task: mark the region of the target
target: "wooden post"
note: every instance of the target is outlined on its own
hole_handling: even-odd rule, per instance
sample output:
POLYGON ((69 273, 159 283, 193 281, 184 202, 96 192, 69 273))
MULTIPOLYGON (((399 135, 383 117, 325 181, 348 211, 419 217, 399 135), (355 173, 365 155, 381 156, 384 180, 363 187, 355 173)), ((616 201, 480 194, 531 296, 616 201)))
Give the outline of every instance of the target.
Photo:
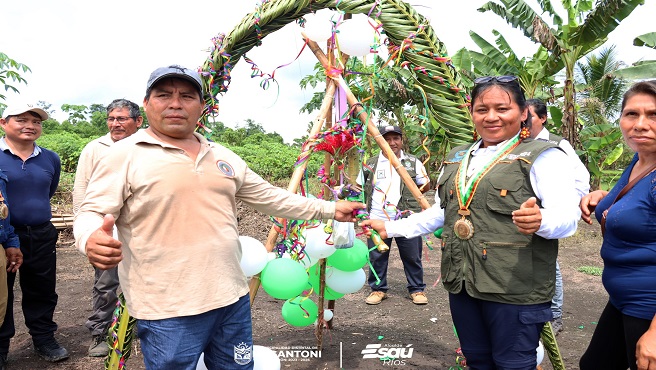
MULTIPOLYGON (((399 175, 414 197, 423 209, 428 209, 430 205, 415 183, 409 175, 380 133, 377 127, 368 116, 355 96, 350 90, 341 75, 332 77, 333 83, 338 85, 346 91, 348 104, 355 107, 355 111, 362 122, 367 122, 367 128, 368 134, 372 136, 378 145, 383 151, 399 175)), ((322 65, 327 69, 329 65, 327 57, 319 47, 317 43, 309 39, 304 35, 302 36, 306 39, 310 48, 322 65)))
MULTIPOLYGON (((334 85, 328 85, 326 91, 326 93, 322 102, 320 111, 309 134, 311 138, 320 132, 328 115, 336 88, 334 85)), ((296 193, 299 184, 306 168, 308 162, 307 161, 295 169, 289 184, 287 190, 291 192, 296 193)), ((260 280, 260 274, 253 276, 249 284, 250 298, 251 306, 253 303, 256 295, 261 283, 260 280)), ((271 252, 275 246, 278 235, 275 227, 271 227, 265 245, 266 251, 271 252)))

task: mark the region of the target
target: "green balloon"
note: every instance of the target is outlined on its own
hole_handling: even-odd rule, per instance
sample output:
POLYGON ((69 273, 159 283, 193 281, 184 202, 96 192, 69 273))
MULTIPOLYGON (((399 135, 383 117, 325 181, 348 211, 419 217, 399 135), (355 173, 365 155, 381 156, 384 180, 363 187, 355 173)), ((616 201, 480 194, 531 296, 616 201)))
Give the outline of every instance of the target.
POLYGON ((369 256, 368 248, 366 243, 359 239, 355 239, 353 246, 350 248, 342 249, 338 249, 331 255, 327 259, 327 264, 334 267, 339 270, 348 272, 355 271, 363 267, 367 263, 369 256))
POLYGON ((300 295, 308 286, 308 277, 303 266, 297 262, 287 258, 278 258, 268 262, 261 274, 261 284, 266 293, 277 299, 289 299, 300 295))
POLYGON ((440 238, 441 240, 443 229, 444 228, 440 228, 438 229, 433 233, 436 238, 440 238))
POLYGON ((282 316, 285 321, 286 322, 293 326, 300 327, 312 325, 317 320, 318 314, 318 306, 310 299, 300 296, 295 298, 287 300, 282 307, 282 316))
MULTIPOLYGON (((311 267, 308 271, 309 278, 308 282, 314 290, 315 294, 320 295, 319 288, 320 288, 319 265, 317 264, 311 267)), ((345 295, 335 291, 327 286, 325 286, 324 293, 324 300, 336 300, 343 297, 345 295)))

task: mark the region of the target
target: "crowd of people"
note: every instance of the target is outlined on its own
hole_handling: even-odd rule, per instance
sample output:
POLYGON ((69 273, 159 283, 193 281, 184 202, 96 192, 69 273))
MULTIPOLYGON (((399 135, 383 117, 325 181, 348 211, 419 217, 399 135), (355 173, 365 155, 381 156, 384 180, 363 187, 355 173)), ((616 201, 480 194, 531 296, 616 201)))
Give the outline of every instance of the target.
MULTIPOLYGON (((579 219, 592 223, 593 211, 602 228, 603 283, 610 296, 587 350, 580 359, 580 369, 656 369, 656 232, 656 185, 656 80, 635 83, 624 95, 619 125, 627 145, 636 152, 634 158, 612 191, 590 190, 589 174, 569 142, 546 130, 547 112, 544 102, 526 99, 516 76, 490 76, 477 78, 471 94, 471 114, 477 136, 473 143, 456 147, 446 156, 436 180, 435 205, 423 211, 384 152, 368 160, 359 177, 367 203, 310 199, 273 186, 251 170, 237 154, 195 132, 204 107, 202 79, 197 72, 174 64, 154 70, 147 81, 143 107, 149 126, 140 130, 143 120, 138 104, 117 98, 107 106, 108 134, 89 143, 82 151, 76 172, 73 196, 75 242, 94 267, 92 311, 86 324, 92 338, 87 355, 97 358, 109 354, 106 337, 119 290, 124 293, 129 313, 137 319, 137 332, 147 369, 195 369, 201 354, 208 369, 253 369, 249 355, 241 358, 235 348, 253 346, 248 283, 240 268, 241 248, 238 240, 236 205, 238 200, 265 214, 290 219, 330 219, 355 223, 355 211, 366 208, 371 217, 359 223, 378 232, 388 246, 397 246, 405 272, 409 297, 415 305, 427 305, 422 264, 423 236, 441 228, 441 281, 448 293, 451 315, 469 369, 535 369, 538 342, 545 323, 551 322, 556 335, 562 330, 562 278, 557 260, 559 240, 575 233, 579 219)), ((61 164, 57 154, 35 144, 49 115, 42 109, 27 105, 7 107, 0 122, 5 134, 0 140, 0 240, 6 252, 0 256, 0 276, 7 284, 0 284, 0 369, 6 368, 10 339, 14 336, 13 293, 17 274, 21 283, 23 315, 37 354, 49 362, 66 360, 70 353, 55 340, 57 231, 51 222, 50 201, 59 183, 61 164)), ((430 189, 429 174, 417 158, 405 152, 402 128, 391 124, 378 130, 421 193, 430 189)), ((386 300, 389 252, 378 250, 370 241, 369 306, 386 300)))

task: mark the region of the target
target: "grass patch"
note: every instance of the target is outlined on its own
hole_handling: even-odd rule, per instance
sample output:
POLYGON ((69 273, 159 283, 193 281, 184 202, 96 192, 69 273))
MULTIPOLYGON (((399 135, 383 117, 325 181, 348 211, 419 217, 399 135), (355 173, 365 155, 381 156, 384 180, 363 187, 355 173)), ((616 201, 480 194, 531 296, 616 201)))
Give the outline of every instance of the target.
POLYGON ((603 269, 602 267, 590 266, 582 266, 577 269, 577 271, 578 271, 588 275, 598 276, 602 276, 603 269))

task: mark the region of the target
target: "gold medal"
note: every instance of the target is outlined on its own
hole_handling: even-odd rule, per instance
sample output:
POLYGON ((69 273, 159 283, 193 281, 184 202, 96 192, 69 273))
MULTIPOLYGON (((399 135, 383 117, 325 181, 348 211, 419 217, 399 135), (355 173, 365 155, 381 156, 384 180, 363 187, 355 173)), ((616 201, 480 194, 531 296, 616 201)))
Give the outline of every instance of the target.
POLYGON ((456 235, 459 239, 466 240, 470 239, 474 233, 474 227, 471 221, 464 217, 470 214, 470 210, 459 210, 458 213, 462 216, 461 219, 456 221, 454 225, 454 231, 456 235))

